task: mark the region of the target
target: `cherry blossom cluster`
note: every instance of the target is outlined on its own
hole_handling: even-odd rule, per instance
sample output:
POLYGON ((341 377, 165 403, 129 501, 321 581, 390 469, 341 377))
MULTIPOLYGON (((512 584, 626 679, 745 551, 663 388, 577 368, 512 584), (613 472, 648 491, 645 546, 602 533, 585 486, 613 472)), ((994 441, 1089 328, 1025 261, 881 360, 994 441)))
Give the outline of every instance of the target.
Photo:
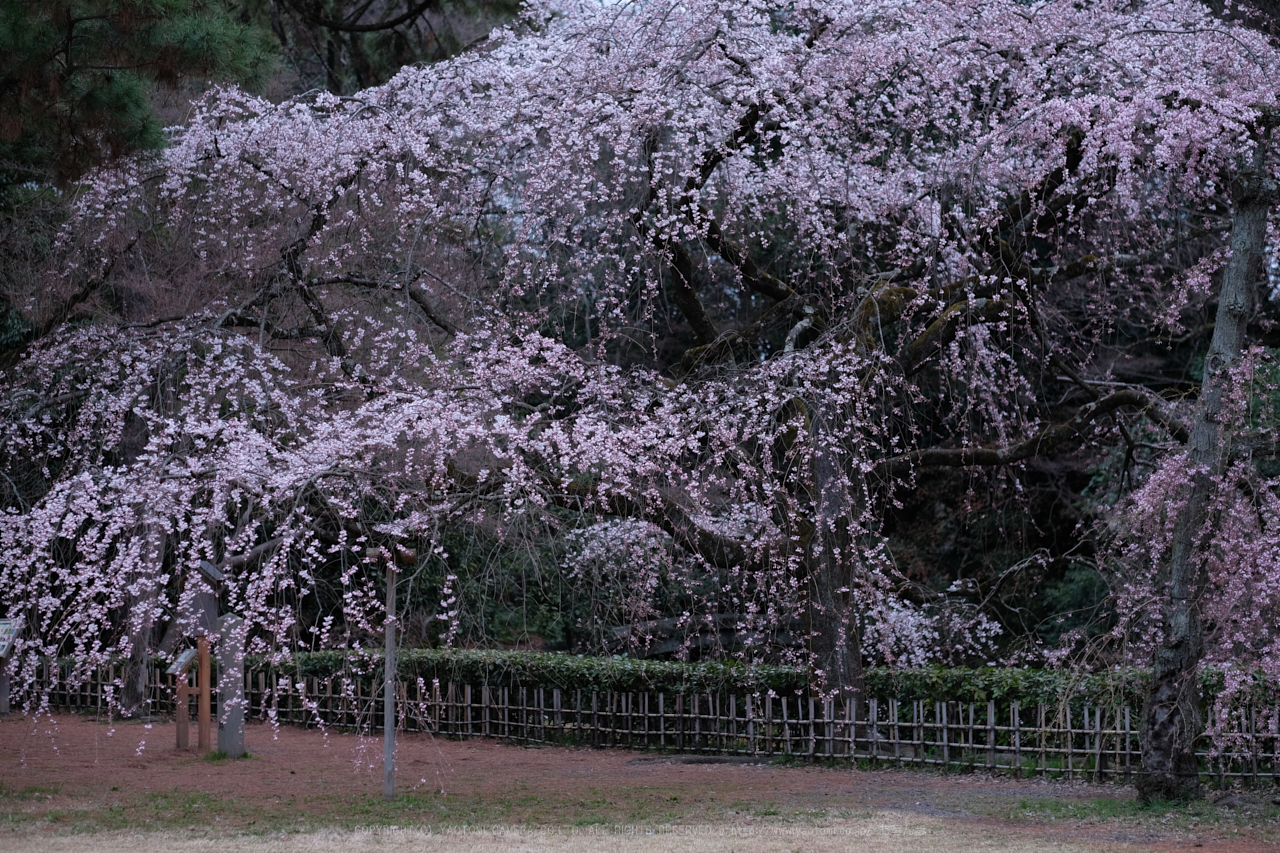
MULTIPOLYGON (((202 560, 227 570, 221 605, 244 615, 250 651, 282 655, 300 643, 367 644, 382 621, 376 556, 410 541, 424 563, 448 561, 446 531, 465 527, 508 542, 531 534, 564 544, 558 569, 586 596, 589 631, 645 646, 659 631, 736 630, 744 657, 779 656, 829 670, 833 643, 853 656, 910 665, 991 653, 999 627, 970 604, 912 602, 886 543, 886 517, 927 464, 952 464, 944 454, 1035 444, 1060 413, 1040 389, 1069 362, 1089 374, 1088 394, 1114 387, 1100 346, 1122 327, 1178 327, 1210 298, 1221 266, 1232 176, 1259 144, 1258 111, 1273 100, 1280 55, 1261 35, 1221 22, 1190 0, 732 2, 708 0, 615 3, 539 1, 479 49, 347 98, 313 93, 277 104, 232 88, 210 91, 166 150, 91 175, 60 243, 67 262, 48 294, 66 299, 131 268, 149 241, 176 240, 217 298, 188 318, 70 328, 47 338, 3 378, 2 454, 15 479, 0 532, 0 601, 24 622, 25 678, 39 655, 69 654, 87 666, 152 645, 161 625, 195 623, 202 560), (678 325, 697 341, 676 365, 657 352, 659 334, 678 325), (585 316, 586 347, 565 344, 566 316, 585 316), (335 605, 300 639, 301 612, 335 605), (620 365, 626 345, 647 355, 620 365)), ((1205 536, 1219 655, 1278 662, 1268 623, 1276 565, 1273 483, 1236 466, 1215 515, 1230 522, 1205 536)), ((1159 468, 1125 506, 1114 556, 1139 648, 1159 640, 1156 575, 1185 471, 1168 417, 1153 427, 1159 468)), ((472 602, 456 572, 442 578, 437 636, 457 640, 472 602)), ((1084 420, 1074 434, 1087 447, 1096 440, 1084 420)))

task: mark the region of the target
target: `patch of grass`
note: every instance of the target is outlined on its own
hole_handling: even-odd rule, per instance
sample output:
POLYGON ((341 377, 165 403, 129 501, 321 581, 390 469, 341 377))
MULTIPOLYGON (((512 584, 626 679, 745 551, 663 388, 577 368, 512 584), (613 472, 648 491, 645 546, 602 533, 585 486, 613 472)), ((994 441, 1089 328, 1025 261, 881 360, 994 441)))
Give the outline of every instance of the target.
MULTIPOLYGON (((1136 799, 1106 797, 1075 801, 1048 799, 1032 801, 1023 800, 1006 816, 1014 820, 1072 820, 1084 823, 1113 823, 1168 831, 1191 832, 1232 832, 1247 828, 1256 837, 1271 841, 1280 840, 1280 808, 1267 802, 1273 794, 1264 791, 1245 794, 1253 796, 1260 802, 1242 808, 1226 809, 1213 804, 1212 798, 1186 803, 1140 803, 1136 799)), ((1208 792, 1213 798, 1218 792, 1208 792)))
POLYGON ((26 786, 20 789, 13 788, 0 781, 0 801, 12 801, 16 802, 48 799, 60 793, 60 786, 54 785, 45 787, 39 786, 26 786))

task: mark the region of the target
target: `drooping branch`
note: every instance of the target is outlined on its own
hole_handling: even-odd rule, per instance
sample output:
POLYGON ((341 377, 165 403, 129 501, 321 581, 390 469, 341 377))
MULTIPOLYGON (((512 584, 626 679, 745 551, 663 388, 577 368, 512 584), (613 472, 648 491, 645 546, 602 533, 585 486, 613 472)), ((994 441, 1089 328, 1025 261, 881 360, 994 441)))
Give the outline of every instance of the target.
MULTIPOLYGON (((350 33, 366 33, 386 31, 415 20, 431 9, 438 8, 438 0, 424 0, 415 6, 411 6, 406 12, 398 16, 372 24, 361 24, 322 17, 297 0, 286 0, 289 6, 311 24, 332 30, 350 33)), ((354 19, 358 20, 368 8, 367 4, 354 19)))
POLYGON ((650 175, 650 181, 645 202, 631 213, 630 220, 641 236, 649 241, 655 249, 670 256, 673 270, 671 291, 672 299, 690 324, 699 345, 711 345, 720 335, 694 290, 693 262, 687 251, 678 241, 664 237, 646 221, 646 213, 657 196, 657 188, 653 180, 654 169, 653 158, 656 152, 657 142, 657 132, 651 132, 645 138, 644 151, 650 175))
MULTIPOLYGON (((421 308, 429 321, 448 334, 455 337, 458 333, 458 327, 441 314, 423 288, 411 282, 405 289, 410 299, 421 308)), ((372 289, 396 289, 380 281, 352 276, 341 276, 317 281, 313 280, 312 284, 343 284, 372 289)))
POLYGON ((258 545, 241 554, 226 557, 214 567, 221 571, 239 567, 247 564, 261 556, 278 547, 285 542, 285 537, 277 537, 258 545))
POLYGON ((1078 170, 1083 158, 1084 131, 1074 127, 1068 134, 1064 164, 1054 170, 1034 187, 1023 192, 1018 198, 1007 205, 998 218, 996 227, 991 231, 986 241, 988 251, 995 256, 1002 256, 1000 232, 1004 231, 1012 237, 1014 241, 1019 241, 1039 216, 1045 213, 1053 213, 1065 208, 1071 199, 1051 199, 1055 192, 1078 170), (1049 206, 1045 206, 1045 199, 1050 199, 1049 206))
MULTIPOLYGON (((878 348, 883 329, 902 319, 914 305, 945 305, 940 313, 926 325, 925 330, 902 346, 897 358, 905 374, 909 376, 919 371, 936 352, 949 343, 966 323, 989 322, 1007 318, 1012 306, 1009 300, 997 298, 998 289, 1004 286, 978 276, 971 276, 925 290, 894 283, 898 277, 894 276, 870 290, 854 312, 849 328, 868 350, 878 348)), ((1068 281, 1090 273, 1096 274, 1111 269, 1127 269, 1147 264, 1163 253, 1167 245, 1141 256, 1121 254, 1109 257, 1088 254, 1066 264, 1041 267, 1020 263, 1019 272, 1033 289, 1068 281)), ((1025 295, 1020 304, 1028 304, 1025 295)))
POLYGON ((616 493, 601 496, 592 484, 571 483, 564 487, 552 486, 549 481, 550 495, 559 505, 580 509, 594 505, 608 515, 649 521, 670 535, 680 547, 703 558, 708 564, 721 568, 744 567, 754 562, 750 551, 743 542, 708 529, 697 523, 687 501, 670 488, 649 493, 643 499, 616 493))
POLYGON ((897 359, 905 375, 910 376, 922 368, 929 358, 955 339, 956 335, 965 325, 981 322, 993 322, 1008 315, 1010 307, 1007 301, 995 298, 978 297, 951 305, 919 335, 902 348, 897 359))
POLYGON ((318 340, 323 338, 326 334, 326 330, 319 326, 308 326, 283 329, 278 327, 262 317, 258 317, 238 312, 233 312, 223 317, 221 324, 223 328, 258 328, 273 340, 285 340, 292 341, 313 339, 318 340))
POLYGON ((1015 444, 996 447, 928 448, 885 459, 878 463, 873 473, 881 480, 890 480, 905 476, 916 468, 931 467, 1004 466, 1040 456, 1046 456, 1076 447, 1086 439, 1085 430, 1094 420, 1122 409, 1135 409, 1147 414, 1161 408, 1152 396, 1135 389, 1125 388, 1082 406, 1071 420, 1046 426, 1033 436, 1015 444))
POLYGON ((797 294, 795 290, 757 265, 745 248, 738 245, 723 234, 718 224, 705 209, 698 206, 698 216, 708 222, 705 238, 708 245, 727 262, 737 270, 745 286, 750 290, 780 301, 797 294))
POLYGON ((763 336, 785 324, 798 316, 809 321, 809 326, 819 332, 826 328, 825 322, 810 301, 799 294, 795 294, 767 309, 756 321, 742 330, 726 332, 709 344, 692 347, 683 354, 680 371, 687 374, 703 366, 716 364, 733 359, 744 350, 755 345, 763 336))
POLYGON ((333 357, 345 359, 347 355, 347 351, 339 333, 328 316, 323 305, 306 284, 298 283, 297 290, 302 300, 318 326, 323 331, 321 338, 327 353, 333 357))
POLYGON ((111 275, 120 257, 132 249, 141 237, 140 233, 134 235, 127 245, 110 253, 104 266, 98 273, 89 276, 75 293, 50 313, 38 328, 36 338, 46 337, 71 316, 73 311, 99 291, 111 275))

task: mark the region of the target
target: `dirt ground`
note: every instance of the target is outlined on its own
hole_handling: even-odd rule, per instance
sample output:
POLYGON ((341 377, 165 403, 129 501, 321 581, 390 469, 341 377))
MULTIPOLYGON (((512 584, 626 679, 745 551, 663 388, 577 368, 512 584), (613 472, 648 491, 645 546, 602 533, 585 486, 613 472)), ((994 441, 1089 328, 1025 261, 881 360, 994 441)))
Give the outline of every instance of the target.
POLYGON ((1085 851, 1274 850, 1280 839, 1280 809, 1272 805, 1269 789, 1231 810, 1205 802, 1190 807, 1139 809, 1130 789, 965 774, 775 765, 682 762, 687 758, 614 750, 518 747, 489 740, 451 741, 402 734, 397 751, 397 798, 382 801, 381 738, 252 724, 245 735, 250 758, 213 760, 175 749, 173 723, 105 722, 69 715, 37 720, 16 716, 0 722, 0 851, 82 852, 92 832, 92 851, 278 851, 445 850, 460 853, 518 849, 532 853, 598 850, 739 853, 776 850, 1005 851, 1056 849, 1085 851))

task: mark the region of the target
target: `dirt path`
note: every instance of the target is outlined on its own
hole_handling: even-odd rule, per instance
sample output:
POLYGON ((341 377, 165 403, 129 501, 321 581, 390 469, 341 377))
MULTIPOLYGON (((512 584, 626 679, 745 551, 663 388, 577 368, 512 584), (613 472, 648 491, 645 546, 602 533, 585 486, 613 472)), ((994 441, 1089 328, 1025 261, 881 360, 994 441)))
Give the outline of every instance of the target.
POLYGON ((1132 805, 1132 792, 1122 788, 1015 780, 976 774, 942 776, 914 771, 859 771, 801 766, 678 763, 636 752, 559 748, 530 749, 481 740, 458 742, 404 735, 398 751, 398 798, 387 804, 381 798, 381 740, 309 730, 252 725, 247 732, 248 760, 212 761, 176 751, 172 724, 115 724, 62 715, 54 720, 13 718, 0 722, 0 851, 84 851, 83 833, 94 832, 93 850, 247 851, 408 850, 491 851, 675 850, 708 853, 786 850, 1005 850, 1192 850, 1270 851, 1280 836, 1280 810, 1266 804, 1229 812, 1207 805, 1145 813, 1132 805))

